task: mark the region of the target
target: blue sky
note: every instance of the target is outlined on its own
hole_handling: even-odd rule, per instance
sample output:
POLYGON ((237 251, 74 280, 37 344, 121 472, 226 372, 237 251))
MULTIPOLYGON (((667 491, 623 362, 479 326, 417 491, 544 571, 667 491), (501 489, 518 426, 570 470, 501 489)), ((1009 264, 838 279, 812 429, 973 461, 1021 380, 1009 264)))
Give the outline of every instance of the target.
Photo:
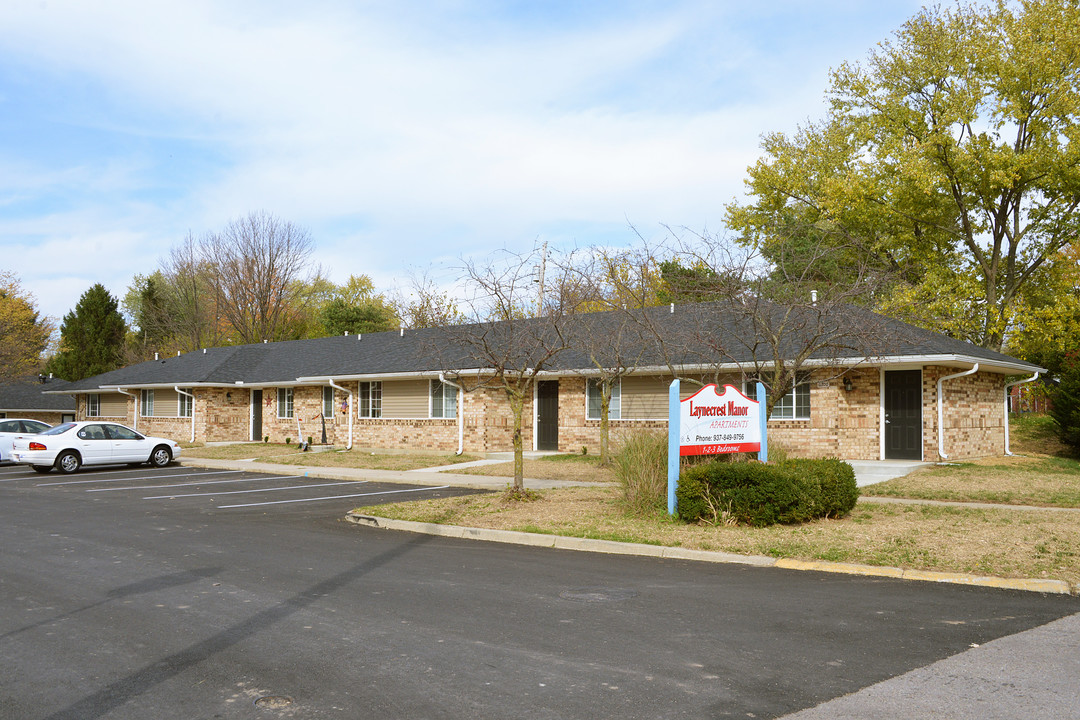
POLYGON ((363 272, 383 291, 406 286, 410 272, 450 284, 463 257, 480 259, 501 247, 524 251, 543 241, 557 247, 631 245, 634 227, 648 237, 662 238, 665 225, 723 232, 723 205, 741 195, 746 167, 757 159, 761 134, 792 129, 823 114, 828 71, 846 60, 859 61, 920 8, 918 1, 828 1, 488 2, 465 0, 398 2, 199 0, 163 4, 144 0, 4 0, 0 10, 0 269, 15 271, 43 314, 60 318, 98 281, 121 299, 135 275, 151 273, 189 231, 198 236, 252 211, 266 211, 310 229, 317 248, 313 258, 336 283, 363 272))

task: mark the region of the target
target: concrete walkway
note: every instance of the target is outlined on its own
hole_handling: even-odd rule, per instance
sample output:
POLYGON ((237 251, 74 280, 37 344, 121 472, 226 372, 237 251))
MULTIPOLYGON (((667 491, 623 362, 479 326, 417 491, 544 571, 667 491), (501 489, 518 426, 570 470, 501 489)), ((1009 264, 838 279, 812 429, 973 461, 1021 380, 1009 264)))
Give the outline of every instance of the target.
MULTIPOLYGON (((485 459, 463 463, 404 471, 378 470, 262 463, 243 460, 220 460, 181 457, 180 462, 187 465, 225 469, 238 469, 256 472, 286 472, 322 478, 363 479, 412 484, 433 482, 459 487, 500 490, 512 483, 512 478, 454 473, 455 470, 513 462, 513 453, 494 453, 485 459)), ((930 463, 911 461, 848 461, 855 471, 857 486, 863 487, 905 475, 930 463)), ((526 487, 537 489, 594 486, 607 484, 602 482, 568 481, 525 478, 526 487)), ((554 454, 529 452, 524 455, 528 459, 554 454)))

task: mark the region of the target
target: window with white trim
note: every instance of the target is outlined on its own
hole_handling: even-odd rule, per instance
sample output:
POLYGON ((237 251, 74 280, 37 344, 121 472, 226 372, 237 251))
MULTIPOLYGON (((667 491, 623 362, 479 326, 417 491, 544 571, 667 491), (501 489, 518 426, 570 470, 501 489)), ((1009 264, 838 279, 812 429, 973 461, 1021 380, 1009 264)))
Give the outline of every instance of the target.
POLYGON ((277 395, 278 395, 277 404, 277 417, 280 419, 288 419, 294 417, 293 392, 293 388, 278 388, 277 395))
POLYGON ((430 380, 431 418, 457 418, 457 388, 438 380, 430 380))
POLYGON ((178 401, 178 413, 179 417, 191 418, 193 414, 194 399, 191 387, 183 390, 183 392, 179 394, 178 401))
POLYGON ((143 417, 154 417, 154 390, 150 389, 142 389, 140 392, 140 415, 143 417))
MULTIPOLYGON (((588 379, 586 387, 587 415, 587 420, 602 420, 602 380, 597 378, 588 379)), ((608 419, 613 420, 621 419, 621 378, 612 381, 611 388, 611 396, 609 400, 608 419)))
MULTIPOLYGON (((810 420, 810 385, 808 373, 798 373, 793 386, 785 395, 776 402, 769 418, 771 420, 810 420)), ((756 378, 748 378, 744 386, 744 393, 752 399, 756 399, 756 378)))
POLYGON ((323 387, 322 394, 322 416, 325 418, 334 418, 334 388, 329 386, 323 387))
POLYGON ((371 382, 360 382, 358 390, 359 409, 358 416, 362 418, 381 418, 382 392, 381 381, 373 381, 371 382))
POLYGON ((100 417, 100 394, 88 394, 86 397, 86 417, 100 417))

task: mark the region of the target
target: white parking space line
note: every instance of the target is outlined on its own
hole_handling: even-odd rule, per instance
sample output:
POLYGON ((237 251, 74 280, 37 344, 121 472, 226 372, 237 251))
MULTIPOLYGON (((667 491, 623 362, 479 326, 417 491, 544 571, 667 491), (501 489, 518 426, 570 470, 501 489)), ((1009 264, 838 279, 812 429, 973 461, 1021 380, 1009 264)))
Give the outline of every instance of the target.
POLYGON ((149 500, 208 496, 213 496, 280 491, 344 485, 358 485, 369 481, 342 481, 344 482, 325 483, 279 487, 249 489, 247 490, 214 492, 194 493, 145 497, 142 499, 149 500))
POLYGON ((262 480, 283 479, 292 479, 302 477, 302 475, 290 476, 279 476, 272 476, 212 481, 193 481, 189 482, 138 486, 130 487, 120 487, 89 489, 85 492, 91 493, 95 492, 126 491, 180 487, 249 482, 253 482, 262 480))
POLYGON ((82 484, 124 482, 154 479, 160 480, 163 477, 173 477, 177 478, 188 477, 194 477, 202 475, 237 474, 244 471, 236 470, 225 470, 201 473, 197 472, 171 475, 152 475, 137 477, 105 478, 101 478, 85 480, 65 481, 60 481, 48 483, 40 483, 35 486, 39 487, 56 486, 82 484))
POLYGON ((290 500, 272 501, 246 504, 226 505, 218 506, 218 509, 243 508, 270 505, 286 504, 350 498, 370 496, 402 493, 419 492, 433 490, 449 489, 449 485, 433 487, 425 487, 401 490, 395 490, 378 492, 331 496, 290 500))

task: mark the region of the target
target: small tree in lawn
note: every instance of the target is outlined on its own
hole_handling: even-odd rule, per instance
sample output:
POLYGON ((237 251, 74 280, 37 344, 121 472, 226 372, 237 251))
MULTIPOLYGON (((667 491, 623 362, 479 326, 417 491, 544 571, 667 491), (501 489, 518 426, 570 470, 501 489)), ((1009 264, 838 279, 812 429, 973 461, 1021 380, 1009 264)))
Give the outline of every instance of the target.
POLYGON ((485 264, 467 262, 463 269, 463 281, 474 293, 466 302, 474 322, 447 328, 448 344, 441 351, 445 365, 456 371, 467 368, 480 369, 475 384, 466 389, 498 388, 505 396, 511 409, 514 459, 513 495, 519 496, 524 493, 523 446, 524 409, 532 396, 537 376, 552 368, 558 358, 568 347, 566 324, 568 316, 562 307, 545 307, 542 296, 538 299, 539 275, 546 258, 538 250, 518 256, 507 251, 485 264))
POLYGON ((646 288, 655 288, 659 277, 653 264, 630 252, 616 253, 589 250, 568 255, 561 264, 561 279, 568 285, 560 289, 560 297, 573 299, 573 308, 579 311, 569 328, 571 351, 577 361, 574 366, 589 369, 582 373, 586 380, 586 395, 591 404, 593 396, 599 400, 600 443, 599 464, 604 467, 611 463, 610 440, 611 407, 614 391, 624 377, 636 369, 649 342, 641 333, 641 326, 624 311, 642 307, 642 295, 656 296, 646 288), (591 397, 590 384, 596 391, 591 397))

